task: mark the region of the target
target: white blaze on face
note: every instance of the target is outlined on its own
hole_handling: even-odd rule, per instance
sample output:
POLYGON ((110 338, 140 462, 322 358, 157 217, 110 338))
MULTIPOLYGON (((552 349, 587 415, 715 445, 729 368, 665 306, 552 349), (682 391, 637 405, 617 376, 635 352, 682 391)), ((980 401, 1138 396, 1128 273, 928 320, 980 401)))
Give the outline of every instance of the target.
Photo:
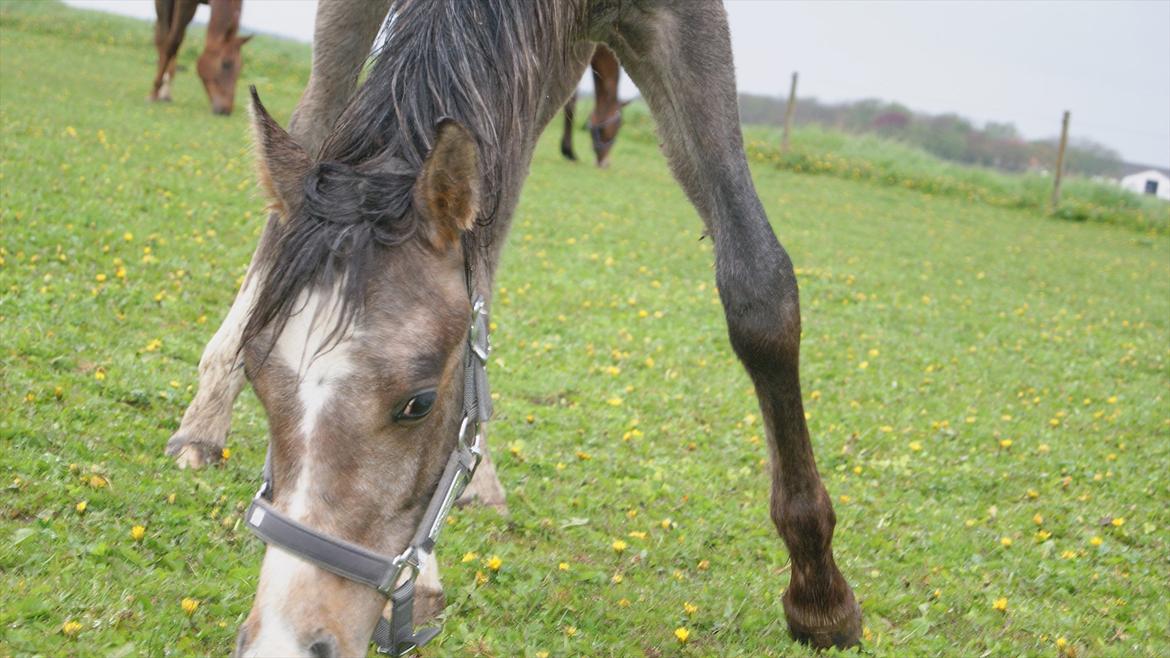
MULTIPOLYGON (((332 294, 317 290, 303 292, 293 308, 300 310, 290 318, 274 347, 272 357, 297 374, 297 394, 301 408, 300 438, 303 443, 300 470, 288 493, 286 515, 303 522, 308 511, 309 490, 313 485, 312 467, 315 460, 312 438, 326 408, 338 389, 352 371, 351 355, 353 334, 347 331, 330 345, 325 344, 337 324, 340 307, 336 288, 332 294)), ((246 655, 250 657, 300 655, 301 649, 292 626, 284 617, 282 606, 294 599, 293 594, 299 582, 314 576, 315 567, 275 546, 268 546, 262 568, 257 603, 261 608, 260 632, 248 648, 246 655)))

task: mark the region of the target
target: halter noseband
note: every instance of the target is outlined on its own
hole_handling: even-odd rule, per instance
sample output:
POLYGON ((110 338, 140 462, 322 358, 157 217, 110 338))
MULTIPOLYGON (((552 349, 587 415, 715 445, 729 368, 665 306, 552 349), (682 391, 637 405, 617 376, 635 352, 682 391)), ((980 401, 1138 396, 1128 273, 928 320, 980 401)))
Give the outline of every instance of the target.
POLYGON ((390 598, 391 618, 380 615, 371 639, 378 653, 401 657, 432 640, 441 630, 437 627, 422 628, 415 632, 412 619, 415 584, 423 556, 432 552, 452 506, 470 480, 482 456, 484 443, 480 425, 491 419, 492 407, 485 364, 490 350, 484 298, 476 292, 469 259, 467 270, 469 295, 472 299, 472 315, 465 354, 463 412, 456 444, 410 544, 397 556, 386 556, 344 540, 321 533, 280 513, 272 506, 273 486, 270 442, 263 470, 263 483, 255 495, 245 517, 248 528, 267 544, 277 546, 337 575, 370 587, 390 598), (399 586, 398 581, 408 569, 408 578, 399 586))
POLYGON ((611 148, 616 141, 616 135, 607 141, 602 138, 602 129, 616 124, 619 128, 622 120, 622 113, 620 107, 615 114, 597 123, 593 122, 591 116, 588 122, 587 126, 590 131, 595 151, 611 148))

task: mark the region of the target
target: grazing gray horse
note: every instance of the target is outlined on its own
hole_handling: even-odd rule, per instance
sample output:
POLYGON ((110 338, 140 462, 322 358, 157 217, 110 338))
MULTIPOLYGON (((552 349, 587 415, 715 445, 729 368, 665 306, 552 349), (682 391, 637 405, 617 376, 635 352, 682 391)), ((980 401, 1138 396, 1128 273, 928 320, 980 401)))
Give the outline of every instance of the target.
POLYGON ((836 519, 814 461, 803 410, 798 373, 800 317, 793 266, 771 229, 752 184, 742 145, 726 16, 718 1, 616 0, 374 1, 320 0, 311 79, 286 133, 252 96, 260 175, 274 208, 237 299, 200 360, 199 390, 167 448, 182 467, 199 467, 219 458, 228 432, 232 404, 247 376, 267 412, 271 432, 264 484, 247 515, 248 525, 268 543, 253 607, 238 635, 237 654, 244 656, 328 656, 364 654, 372 637, 381 650, 401 654, 430 637, 412 630, 411 616, 423 621, 440 610, 444 601, 432 550, 446 512, 473 472, 466 495, 502 509, 506 501, 478 429, 491 412, 486 386, 486 315, 501 250, 539 135, 570 96, 598 42, 610 46, 639 87, 656 118, 669 163, 714 239, 717 281, 732 345, 754 383, 766 428, 772 467, 772 519, 789 552, 792 570, 783 605, 791 635, 816 647, 854 646, 860 635, 860 608, 834 561, 830 544, 836 519), (359 73, 383 22, 390 34, 364 84, 354 92, 359 73), (390 596, 391 621, 382 617, 390 596))

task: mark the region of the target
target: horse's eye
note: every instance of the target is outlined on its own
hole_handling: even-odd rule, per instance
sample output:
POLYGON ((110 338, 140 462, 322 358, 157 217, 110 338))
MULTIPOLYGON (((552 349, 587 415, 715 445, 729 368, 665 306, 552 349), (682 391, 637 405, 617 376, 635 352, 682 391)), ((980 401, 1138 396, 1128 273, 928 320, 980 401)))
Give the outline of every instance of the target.
POLYGON ((429 414, 433 407, 436 399, 436 391, 432 390, 428 390, 416 394, 405 403, 394 415, 395 421, 415 421, 420 420, 429 414))

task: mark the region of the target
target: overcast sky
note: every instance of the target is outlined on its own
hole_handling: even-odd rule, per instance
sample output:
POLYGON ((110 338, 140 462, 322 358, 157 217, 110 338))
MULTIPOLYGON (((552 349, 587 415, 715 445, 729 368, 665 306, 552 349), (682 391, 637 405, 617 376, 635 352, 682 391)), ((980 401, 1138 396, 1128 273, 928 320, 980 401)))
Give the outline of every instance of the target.
MULTIPOLYGON (((932 113, 955 112, 978 121, 1011 121, 1030 139, 1057 134, 1062 110, 1072 111, 1071 135, 1091 138, 1118 150, 1129 161, 1170 167, 1170 0, 1025 2, 773 2, 765 0, 727 0, 739 88, 745 92, 785 96, 791 71, 800 71, 800 95, 832 101, 880 98, 932 113)), ((244 0, 244 28, 310 41, 316 0, 244 0)), ((68 0, 69 4, 89 6, 141 17, 153 17, 153 0, 68 0)), ((206 22, 207 8, 202 6, 196 20, 206 22)))

